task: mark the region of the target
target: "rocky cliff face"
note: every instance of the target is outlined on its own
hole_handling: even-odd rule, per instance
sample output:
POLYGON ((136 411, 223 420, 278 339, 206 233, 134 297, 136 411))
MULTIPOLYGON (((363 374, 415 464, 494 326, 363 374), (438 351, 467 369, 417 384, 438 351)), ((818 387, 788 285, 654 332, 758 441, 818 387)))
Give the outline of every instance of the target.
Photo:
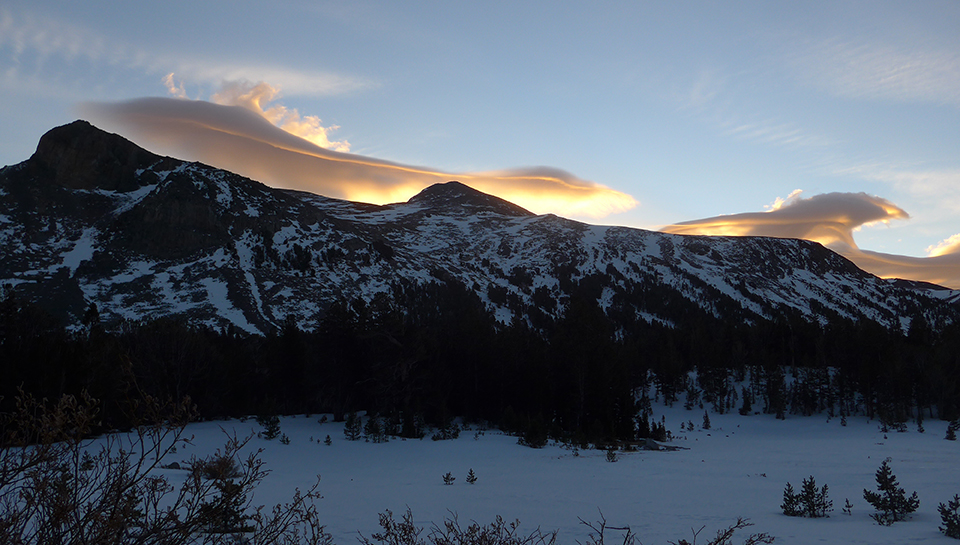
POLYGON ((50 308, 66 320, 75 321, 90 303, 97 303, 104 321, 175 316, 218 327, 229 325, 252 332, 265 332, 290 318, 309 329, 333 301, 389 294, 399 285, 456 282, 475 292, 501 322, 523 318, 533 325, 562 315, 572 296, 594 300, 614 321, 643 320, 671 323, 693 312, 734 320, 765 320, 790 315, 817 322, 835 319, 871 320, 890 328, 904 328, 920 313, 934 324, 956 319, 958 309, 944 300, 957 292, 876 278, 818 244, 799 240, 678 236, 627 228, 591 226, 550 215, 538 216, 508 202, 453 182, 429 187, 408 202, 382 206, 352 203, 300 192, 278 190, 225 171, 152 154, 119 137, 79 121, 48 132, 29 161, 0 170, 0 283, 50 308))

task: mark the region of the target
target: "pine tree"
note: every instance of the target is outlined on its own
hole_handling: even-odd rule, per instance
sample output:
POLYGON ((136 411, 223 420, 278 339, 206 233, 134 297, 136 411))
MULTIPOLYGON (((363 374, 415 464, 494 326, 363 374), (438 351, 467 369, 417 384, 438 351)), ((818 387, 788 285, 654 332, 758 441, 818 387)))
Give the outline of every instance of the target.
POLYGON ((810 475, 810 479, 803 479, 800 493, 795 493, 792 485, 788 482, 784 491, 784 498, 781 508, 786 515, 814 518, 828 517, 827 513, 833 510, 832 501, 828 499, 828 488, 826 484, 821 488, 817 488, 814 477, 810 475))
POLYGON ((453 474, 449 472, 444 475, 443 474, 443 479, 444 485, 452 485, 454 482, 456 478, 452 475, 453 474))
POLYGON ((709 416, 707 411, 705 411, 703 416, 703 420, 702 427, 705 430, 710 430, 711 428, 711 424, 709 416))
POLYGON ((803 479, 800 495, 804 515, 811 518, 815 518, 828 517, 827 513, 833 510, 832 501, 828 499, 828 488, 826 484, 820 489, 817 488, 814 477, 810 475, 810 479, 803 479))
POLYGON ((477 482, 477 478, 475 474, 473 469, 471 468, 469 471, 467 476, 465 480, 469 484, 474 484, 477 482))
POLYGON ((326 446, 328 446, 332 445, 332 440, 330 436, 331 435, 326 435, 326 436, 323 442, 326 446))
POLYGON ((277 438, 280 434, 280 422, 278 416, 274 415, 261 415, 256 418, 257 422, 264 428, 260 435, 265 439, 270 440, 277 438))
POLYGON ((939 503, 938 508, 943 524, 939 530, 949 537, 960 539, 960 495, 956 495, 947 504, 939 503))
POLYGON ((788 516, 802 516, 803 512, 800 505, 800 499, 799 495, 795 493, 792 485, 788 482, 784 490, 783 497, 783 503, 781 504, 781 508, 784 514, 788 516))
POLYGON ((739 410, 739 414, 744 416, 748 416, 752 411, 752 406, 750 398, 750 394, 745 386, 742 389, 742 405, 739 410))
POLYGON ((375 443, 382 443, 387 441, 386 429, 383 419, 378 416, 374 416, 368 419, 363 428, 367 441, 375 443))
POLYGON ((946 440, 954 441, 958 439, 956 433, 960 428, 960 419, 952 421, 948 424, 945 437, 946 440))
POLYGON ((905 489, 901 488, 887 461, 884 461, 876 473, 877 486, 879 493, 863 489, 864 499, 874 507, 877 512, 870 515, 876 522, 882 525, 891 525, 896 522, 903 520, 910 514, 916 511, 919 506, 919 500, 916 491, 908 498, 905 493, 905 489))
POLYGON ((361 420, 355 412, 349 412, 346 418, 344 430, 345 438, 351 441, 355 441, 361 439, 361 420))
POLYGON ((845 504, 841 511, 848 516, 852 516, 852 508, 853 506, 848 498, 845 498, 845 504))

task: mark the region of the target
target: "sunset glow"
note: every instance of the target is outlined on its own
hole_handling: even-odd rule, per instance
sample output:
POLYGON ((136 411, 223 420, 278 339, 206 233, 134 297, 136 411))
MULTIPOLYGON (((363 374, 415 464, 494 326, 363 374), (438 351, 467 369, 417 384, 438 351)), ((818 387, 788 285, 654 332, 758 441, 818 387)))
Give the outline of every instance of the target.
POLYGON ((854 233, 875 224, 908 219, 909 215, 903 210, 885 199, 863 193, 851 194, 832 193, 803 198, 798 190, 786 199, 777 199, 768 212, 746 213, 690 221, 664 227, 661 231, 678 234, 726 236, 763 236, 804 239, 817 242, 843 255, 865 270, 884 278, 905 278, 925 281, 960 289, 960 235, 956 235, 927 250, 929 257, 921 258, 895 255, 861 250, 854 239, 854 233))
POLYGON ((400 164, 327 149, 289 131, 289 126, 273 123, 260 103, 270 90, 258 87, 223 101, 235 103, 230 105, 180 99, 145 99, 113 104, 86 104, 83 112, 108 128, 129 134, 146 148, 230 170, 276 187, 308 191, 326 196, 376 204, 405 201, 428 186, 456 179, 479 190, 505 199, 537 213, 553 213, 566 216, 597 218, 631 209, 639 203, 631 196, 554 168, 534 167, 477 173, 449 173, 427 168, 400 164))

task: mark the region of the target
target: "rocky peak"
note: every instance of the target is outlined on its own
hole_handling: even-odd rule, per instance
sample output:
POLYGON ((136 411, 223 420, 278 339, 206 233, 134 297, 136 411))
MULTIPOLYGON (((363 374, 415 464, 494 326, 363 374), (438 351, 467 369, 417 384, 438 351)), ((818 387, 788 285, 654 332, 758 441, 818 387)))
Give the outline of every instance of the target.
POLYGON ((465 212, 473 213, 481 211, 487 211, 514 217, 533 216, 534 214, 519 206, 494 196, 480 192, 458 181, 452 181, 444 183, 438 183, 426 188, 412 198, 408 202, 451 211, 461 210, 465 212))
POLYGON ((163 161, 175 161, 149 152, 118 135, 102 131, 84 120, 80 120, 52 129, 41 137, 36 151, 30 160, 35 166, 49 171, 55 184, 71 189, 99 189, 123 192, 132 191, 151 181, 137 176, 137 171, 156 166, 163 161))

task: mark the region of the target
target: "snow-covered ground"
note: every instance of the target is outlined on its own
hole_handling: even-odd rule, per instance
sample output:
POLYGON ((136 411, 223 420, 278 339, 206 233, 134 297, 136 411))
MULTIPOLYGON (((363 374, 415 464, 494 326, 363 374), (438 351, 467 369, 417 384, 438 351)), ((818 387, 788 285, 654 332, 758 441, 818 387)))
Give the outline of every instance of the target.
MULTIPOLYGON (((586 539, 587 529, 577 520, 598 521, 601 511, 610 526, 630 526, 644 545, 691 539, 691 530, 706 526, 698 541, 704 542, 742 516, 756 525, 745 532, 768 532, 783 544, 836 543, 897 544, 910 542, 957 543, 939 533, 937 506, 960 491, 960 442, 944 441, 946 422, 925 421, 926 433, 918 433, 914 425, 905 433, 880 434, 877 423, 855 416, 843 428, 839 420, 818 416, 777 421, 771 416, 710 415, 712 430, 700 430, 703 412, 676 407, 655 409, 666 416, 667 428, 680 437, 672 443, 690 449, 671 452, 620 452, 617 463, 608 462, 604 451, 589 450, 573 451, 554 444, 538 450, 518 445, 515 438, 490 429, 478 436, 476 428, 462 432, 459 439, 447 441, 393 439, 385 444, 346 441, 341 423, 318 423, 319 415, 281 418, 281 430, 291 439, 288 445, 255 437, 248 447, 264 449, 262 457, 271 473, 256 491, 255 503, 271 505, 289 499, 296 486, 305 489, 321 474, 319 513, 338 544, 356 543, 358 530, 367 536, 377 530, 378 513, 390 509, 398 520, 409 506, 417 523, 427 528, 456 512, 462 522, 491 523, 497 515, 521 522, 520 530, 559 530, 558 543, 571 544, 586 539), (886 458, 908 494, 916 489, 922 503, 912 519, 884 528, 869 518, 872 508, 862 499, 863 488, 875 489, 874 473, 886 458), (783 489, 789 480, 798 490, 802 480, 812 475, 820 486, 827 484, 835 510, 828 519, 790 518, 780 512, 783 489), (450 471, 457 479, 452 486, 443 485, 442 476, 450 471), (840 512, 847 497, 854 506, 850 517, 840 512), (464 481, 471 468, 479 479, 473 486, 464 481), (680 431, 680 423, 693 420, 694 432, 680 431), (321 442, 329 434, 332 446, 321 442)), ((261 430, 252 418, 245 422, 204 422, 191 425, 187 434, 195 434, 194 446, 179 449, 175 460, 212 453, 224 440, 221 428, 244 434, 261 430)))

